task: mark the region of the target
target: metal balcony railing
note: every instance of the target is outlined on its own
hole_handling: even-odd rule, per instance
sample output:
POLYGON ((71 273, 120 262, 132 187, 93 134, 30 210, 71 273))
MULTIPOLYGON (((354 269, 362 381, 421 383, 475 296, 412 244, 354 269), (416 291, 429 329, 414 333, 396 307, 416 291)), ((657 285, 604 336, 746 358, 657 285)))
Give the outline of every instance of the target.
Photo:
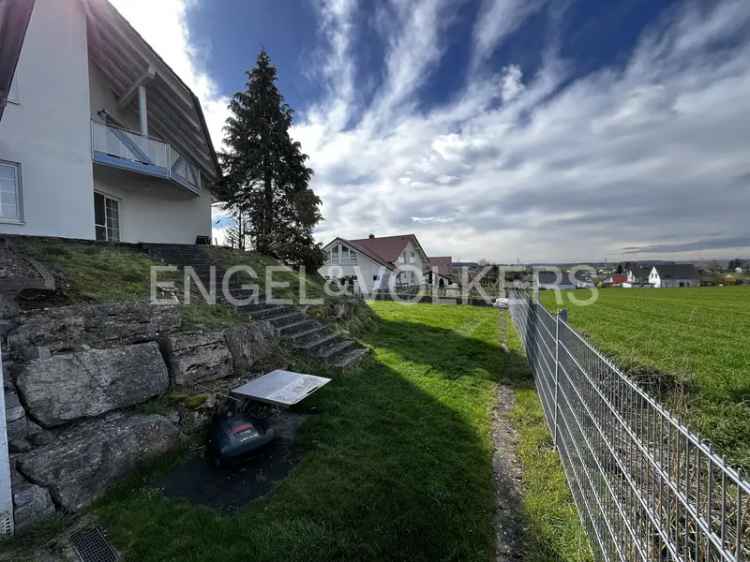
POLYGON ((201 186, 200 173, 197 167, 173 148, 170 144, 120 128, 92 121, 92 155, 94 162, 172 181, 196 194, 200 194, 201 186))

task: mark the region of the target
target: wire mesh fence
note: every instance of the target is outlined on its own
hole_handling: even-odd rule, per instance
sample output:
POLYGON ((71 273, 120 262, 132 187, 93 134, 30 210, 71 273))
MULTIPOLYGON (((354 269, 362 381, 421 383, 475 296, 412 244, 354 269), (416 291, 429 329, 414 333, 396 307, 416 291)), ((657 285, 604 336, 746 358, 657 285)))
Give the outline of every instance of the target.
POLYGON ((688 430, 678 419, 633 382, 568 324, 566 311, 554 316, 527 294, 519 291, 510 294, 510 315, 523 341, 547 422, 559 453, 568 482, 597 559, 607 561, 750 562, 750 485, 740 472, 731 467, 701 438, 688 430))

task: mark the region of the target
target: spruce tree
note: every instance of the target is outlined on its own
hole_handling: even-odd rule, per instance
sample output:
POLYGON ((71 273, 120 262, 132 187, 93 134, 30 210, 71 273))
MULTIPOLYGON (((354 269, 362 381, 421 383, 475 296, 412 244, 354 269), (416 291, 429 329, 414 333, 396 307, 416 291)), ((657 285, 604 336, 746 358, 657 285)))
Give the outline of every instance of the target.
POLYGON ((293 111, 285 102, 276 85, 277 72, 266 52, 262 50, 253 69, 247 72, 246 90, 235 94, 229 106, 231 113, 225 124, 225 143, 228 149, 220 155, 223 175, 220 187, 221 196, 226 206, 245 216, 247 220, 246 233, 252 240, 256 251, 278 257, 288 263, 316 269, 322 265, 323 258, 322 249, 313 241, 312 230, 320 220, 320 200, 308 186, 313 172, 306 164, 308 156, 302 152, 300 143, 291 139, 289 130, 293 122, 293 111))

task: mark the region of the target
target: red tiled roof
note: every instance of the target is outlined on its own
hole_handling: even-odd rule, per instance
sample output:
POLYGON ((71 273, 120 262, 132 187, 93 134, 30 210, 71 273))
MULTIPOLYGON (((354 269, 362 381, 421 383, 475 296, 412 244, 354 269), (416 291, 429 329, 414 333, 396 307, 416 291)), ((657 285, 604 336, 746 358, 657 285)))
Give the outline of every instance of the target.
POLYGON ((345 240, 349 243, 361 249, 364 253, 373 255, 386 263, 390 264, 396 262, 399 256, 403 251, 409 241, 413 243, 415 247, 420 248, 420 245, 414 234, 393 236, 368 238, 363 239, 345 240))

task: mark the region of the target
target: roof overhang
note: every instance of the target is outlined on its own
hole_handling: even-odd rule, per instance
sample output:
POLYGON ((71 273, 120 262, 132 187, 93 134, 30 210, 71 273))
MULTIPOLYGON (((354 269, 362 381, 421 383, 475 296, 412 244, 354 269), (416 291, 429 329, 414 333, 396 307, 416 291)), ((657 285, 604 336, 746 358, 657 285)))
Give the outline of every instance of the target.
POLYGON ((28 26, 34 6, 35 0, 0 0, 0 121, 7 103, 11 85, 18 62, 28 26))
POLYGON ((219 165, 199 100, 191 90, 115 8, 106 0, 81 0, 87 16, 88 46, 90 59, 110 81, 113 92, 123 105, 132 102, 138 85, 147 84, 149 134, 170 143, 182 154, 189 157, 196 164, 211 183, 220 177, 219 165))
POLYGON ((337 243, 342 243, 351 249, 361 253, 377 263, 378 263, 390 270, 395 269, 393 265, 386 262, 381 258, 370 252, 366 249, 347 240, 339 237, 338 237, 322 247, 324 251, 337 243))

